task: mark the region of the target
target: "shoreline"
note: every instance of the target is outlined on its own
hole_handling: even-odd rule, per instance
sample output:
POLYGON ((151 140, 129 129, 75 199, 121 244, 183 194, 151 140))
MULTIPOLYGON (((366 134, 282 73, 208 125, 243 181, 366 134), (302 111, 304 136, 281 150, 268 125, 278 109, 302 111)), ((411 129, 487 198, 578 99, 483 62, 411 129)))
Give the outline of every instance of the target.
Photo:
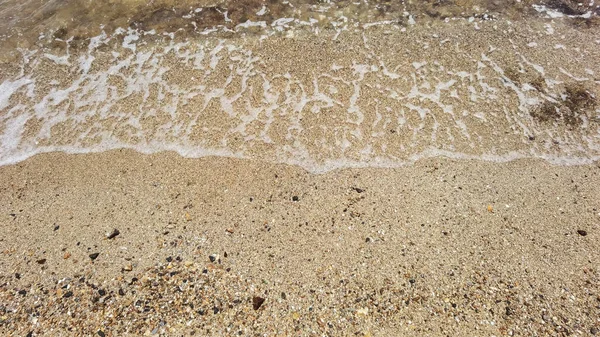
POLYGON ((18 164, 0 167, 0 202, 3 206, 0 264, 0 296, 3 309, 0 330, 4 334, 62 335, 103 333, 107 336, 180 333, 201 335, 280 334, 385 335, 523 335, 565 333, 592 335, 599 330, 600 240, 600 165, 554 166, 537 159, 501 163, 435 158, 418 161, 414 165, 395 169, 343 169, 316 175, 288 165, 222 158, 185 159, 173 153, 144 155, 126 149, 94 154, 76 155, 53 153, 38 155, 18 164), (146 311, 135 304, 142 298, 155 303, 146 311), (192 280, 203 289, 182 288, 183 280, 192 280), (255 298, 265 301, 254 311, 255 298), (109 295, 99 296, 98 290, 103 288, 109 295), (106 238, 115 228, 120 234, 106 238))

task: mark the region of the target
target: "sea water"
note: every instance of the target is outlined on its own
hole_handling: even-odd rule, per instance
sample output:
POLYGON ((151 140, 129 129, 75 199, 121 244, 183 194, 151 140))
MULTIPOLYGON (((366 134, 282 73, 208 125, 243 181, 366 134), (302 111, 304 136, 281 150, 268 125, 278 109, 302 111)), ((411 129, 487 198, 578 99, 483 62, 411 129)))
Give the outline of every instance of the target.
POLYGON ((136 0, 86 2, 76 0, 35 2, 5 1, 0 7, 4 19, 0 26, 0 165, 12 164, 43 152, 87 153, 126 148, 145 153, 175 151, 185 157, 224 156, 298 165, 314 173, 348 167, 394 167, 411 164, 422 158, 441 156, 452 158, 503 162, 523 158, 541 158, 560 165, 586 164, 600 159, 600 64, 599 5, 588 3, 528 1, 450 1, 446 3, 398 1, 236 1, 214 0, 144 2, 136 0))

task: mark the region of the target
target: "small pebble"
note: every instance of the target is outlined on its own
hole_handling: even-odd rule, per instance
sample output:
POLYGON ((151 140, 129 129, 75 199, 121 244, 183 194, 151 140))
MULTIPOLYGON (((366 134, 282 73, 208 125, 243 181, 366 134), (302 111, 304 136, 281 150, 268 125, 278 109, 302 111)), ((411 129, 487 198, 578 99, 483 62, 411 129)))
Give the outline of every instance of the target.
POLYGON ((112 232, 107 235, 108 240, 109 239, 112 239, 119 235, 120 233, 121 232, 117 229, 114 229, 112 232))
POLYGON ((263 304, 265 302, 265 298, 260 297, 256 296, 254 296, 252 300, 254 310, 258 310, 263 304))
POLYGON ((94 254, 90 254, 89 256, 92 261, 98 258, 98 257, 100 253, 92 253, 94 254))
POLYGON ((587 234, 588 233, 584 230, 577 230, 577 233, 582 236, 586 236, 587 234))

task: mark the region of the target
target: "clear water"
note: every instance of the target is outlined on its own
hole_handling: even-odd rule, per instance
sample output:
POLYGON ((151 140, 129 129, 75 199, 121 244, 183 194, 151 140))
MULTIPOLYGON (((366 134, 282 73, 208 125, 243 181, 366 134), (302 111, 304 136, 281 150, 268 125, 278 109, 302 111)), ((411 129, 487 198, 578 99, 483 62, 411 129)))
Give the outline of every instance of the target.
POLYGON ((430 156, 499 161, 521 158, 543 158, 557 164, 583 164, 600 159, 600 105, 596 103, 600 85, 600 44, 597 6, 592 3, 583 5, 566 1, 382 1, 227 1, 223 0, 183 1, 43 1, 11 1, 0 3, 0 37, 0 164, 12 164, 41 152, 59 151, 83 153, 128 147, 144 153, 175 151, 186 157, 225 156, 295 164, 317 173, 342 167, 399 166, 430 156))

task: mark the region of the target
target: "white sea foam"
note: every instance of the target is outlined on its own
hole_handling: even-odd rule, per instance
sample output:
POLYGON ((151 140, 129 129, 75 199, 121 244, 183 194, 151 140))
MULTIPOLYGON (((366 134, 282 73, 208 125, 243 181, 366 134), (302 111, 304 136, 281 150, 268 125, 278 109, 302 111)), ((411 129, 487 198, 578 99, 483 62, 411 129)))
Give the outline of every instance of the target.
MULTIPOLYGON (((158 45, 139 43, 148 32, 120 29, 111 35, 102 34, 90 40, 87 50, 75 54, 55 55, 34 51, 24 52, 22 63, 29 69, 0 83, 0 165, 12 164, 36 154, 57 151, 72 153, 90 153, 126 148, 145 153, 174 151, 185 157, 217 156, 254 159, 298 165, 316 173, 351 167, 400 167, 424 158, 435 157, 503 162, 524 158, 540 158, 559 165, 587 164, 600 158, 600 128, 592 116, 582 118, 582 127, 574 132, 534 121, 530 112, 547 99, 556 103, 562 99, 556 85, 565 81, 588 82, 595 71, 588 69, 581 75, 560 67, 550 76, 555 67, 543 67, 526 53, 528 48, 515 52, 521 65, 543 77, 551 92, 542 95, 530 85, 517 83, 510 78, 494 56, 499 51, 491 47, 460 67, 428 56, 407 65, 396 59, 387 60, 376 47, 371 45, 365 30, 362 35, 361 57, 350 63, 335 59, 323 60, 322 70, 276 73, 268 68, 268 61, 250 40, 230 40, 214 37, 210 31, 199 32, 208 37, 199 41, 178 42, 174 39, 158 45), (48 64, 66 69, 74 78, 66 86, 57 79, 47 79, 35 70, 48 64), (106 53, 98 50, 117 38, 122 48, 106 53), (532 135, 544 141, 531 142, 532 135)), ((308 24, 296 19, 284 18, 274 22, 261 40, 278 37, 273 33, 308 24)), ((257 27, 268 29, 266 22, 248 22, 236 26, 236 30, 257 27)), ((363 29, 382 29, 392 21, 363 25, 363 29)), ((345 26, 335 26, 336 37, 345 26)))

